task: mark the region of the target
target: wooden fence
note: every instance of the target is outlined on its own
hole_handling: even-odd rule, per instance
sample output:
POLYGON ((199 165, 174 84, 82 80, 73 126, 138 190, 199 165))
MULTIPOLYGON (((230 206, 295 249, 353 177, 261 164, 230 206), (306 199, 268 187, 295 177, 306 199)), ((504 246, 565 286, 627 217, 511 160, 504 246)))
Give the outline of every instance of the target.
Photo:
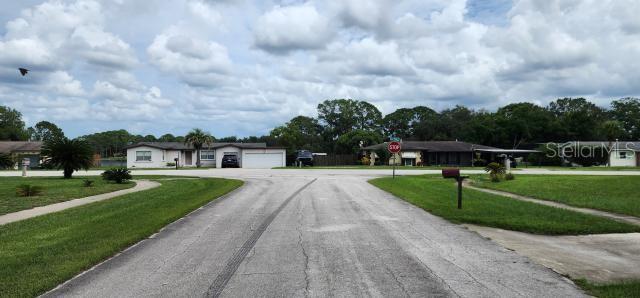
POLYGON ((355 165, 359 165, 360 163, 357 155, 345 154, 329 154, 324 156, 320 155, 314 156, 314 166, 340 166, 355 165))

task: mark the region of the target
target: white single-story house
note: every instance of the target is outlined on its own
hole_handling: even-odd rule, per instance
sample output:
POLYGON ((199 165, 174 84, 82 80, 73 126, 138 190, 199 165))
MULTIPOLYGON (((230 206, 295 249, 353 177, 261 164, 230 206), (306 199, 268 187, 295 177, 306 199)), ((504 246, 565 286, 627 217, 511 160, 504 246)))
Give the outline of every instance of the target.
MULTIPOLYGON (((636 167, 640 166, 640 141, 613 141, 610 146, 610 151, 609 160, 610 166, 617 167, 636 167)), ((591 151, 587 149, 582 149, 581 153, 579 148, 602 148, 604 149, 609 148, 609 141, 573 141, 559 144, 556 144, 557 148, 561 150, 567 150, 563 148, 573 149, 572 154, 576 154, 587 155, 592 154, 596 155, 601 154, 607 154, 604 152, 591 151)))
MULTIPOLYGON (((265 168, 282 167, 286 165, 286 149, 278 147, 269 147, 264 143, 214 143, 204 146, 200 151, 201 165, 205 167, 221 167, 222 157, 225 155, 236 155, 241 168, 265 168)), ((197 159, 196 151, 190 144, 186 144, 179 142, 140 142, 127 147, 127 168, 153 168, 176 167, 176 158, 178 167, 195 167, 197 159)))
POLYGON ((0 153, 9 154, 16 162, 16 167, 20 165, 21 160, 27 158, 30 160, 29 168, 38 168, 42 161, 42 156, 41 158, 40 153, 43 143, 44 142, 38 141, 0 141, 0 153))

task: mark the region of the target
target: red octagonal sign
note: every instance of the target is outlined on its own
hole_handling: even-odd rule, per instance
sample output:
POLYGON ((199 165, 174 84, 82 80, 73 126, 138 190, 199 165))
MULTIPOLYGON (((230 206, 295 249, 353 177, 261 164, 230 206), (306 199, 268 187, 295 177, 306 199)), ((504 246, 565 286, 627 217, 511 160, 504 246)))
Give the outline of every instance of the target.
POLYGON ((401 144, 398 142, 390 142, 388 145, 388 151, 395 154, 401 151, 401 144))

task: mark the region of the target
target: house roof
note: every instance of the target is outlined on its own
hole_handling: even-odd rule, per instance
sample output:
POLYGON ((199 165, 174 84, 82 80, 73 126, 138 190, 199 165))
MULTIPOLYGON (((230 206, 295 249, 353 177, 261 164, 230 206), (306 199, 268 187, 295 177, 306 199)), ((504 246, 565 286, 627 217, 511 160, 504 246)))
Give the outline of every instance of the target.
POLYGON ((40 152, 43 142, 37 141, 0 141, 0 153, 5 153, 28 152, 40 152))
MULTIPOLYGON (((415 150, 435 152, 470 152, 476 149, 499 149, 499 148, 463 142, 457 141, 401 141, 403 151, 410 151, 415 150)), ((378 144, 362 148, 364 150, 373 150, 386 149, 388 143, 386 142, 384 143, 378 144)))
MULTIPOLYGON (((126 147, 126 149, 139 147, 144 146, 161 149, 168 150, 194 150, 194 148, 191 144, 187 144, 180 142, 138 142, 140 143, 133 144, 126 147)), ((203 149, 215 149, 229 146, 244 149, 264 149, 268 148, 273 149, 277 149, 281 147, 268 147, 266 143, 211 143, 211 144, 203 146, 203 149)))

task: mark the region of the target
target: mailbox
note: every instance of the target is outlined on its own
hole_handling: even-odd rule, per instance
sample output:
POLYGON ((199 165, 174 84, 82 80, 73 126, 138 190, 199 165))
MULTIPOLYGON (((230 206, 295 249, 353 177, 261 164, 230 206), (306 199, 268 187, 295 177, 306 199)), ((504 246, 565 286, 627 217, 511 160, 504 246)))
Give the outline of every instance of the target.
POLYGON ((458 184, 458 209, 462 209, 462 183, 464 179, 468 178, 468 176, 461 176, 460 173, 460 169, 456 168, 449 168, 447 169, 442 169, 442 174, 443 178, 452 178, 456 180, 458 184))
POLYGON ((447 169, 442 169, 442 174, 443 178, 453 178, 458 179, 460 176, 460 170, 456 168, 449 168, 447 169))

